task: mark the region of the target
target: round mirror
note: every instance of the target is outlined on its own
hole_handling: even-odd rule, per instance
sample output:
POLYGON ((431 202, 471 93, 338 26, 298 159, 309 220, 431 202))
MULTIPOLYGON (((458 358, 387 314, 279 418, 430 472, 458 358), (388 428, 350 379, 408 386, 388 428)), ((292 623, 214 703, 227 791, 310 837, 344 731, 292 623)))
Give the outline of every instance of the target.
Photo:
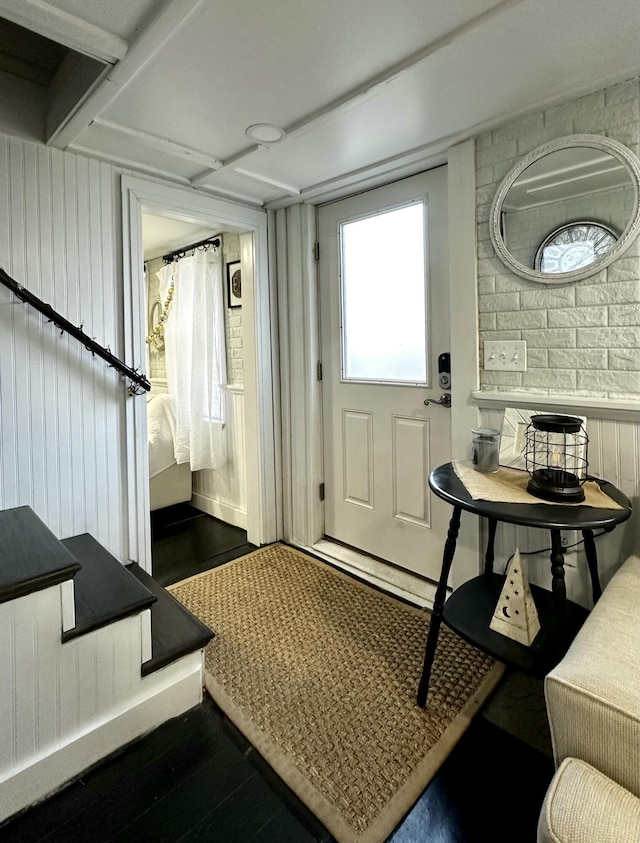
POLYGON ((640 231, 640 163, 631 151, 618 142, 602 136, 578 135, 556 140, 535 149, 514 167, 502 182, 492 205, 490 221, 491 239, 498 255, 510 270, 530 280, 550 284, 557 284, 580 280, 595 274, 621 256, 640 231))

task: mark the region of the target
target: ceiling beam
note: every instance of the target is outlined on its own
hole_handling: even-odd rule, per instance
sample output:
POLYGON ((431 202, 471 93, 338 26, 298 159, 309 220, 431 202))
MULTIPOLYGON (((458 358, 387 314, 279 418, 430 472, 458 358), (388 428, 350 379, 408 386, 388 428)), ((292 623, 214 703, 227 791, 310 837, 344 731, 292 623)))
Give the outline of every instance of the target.
POLYGON ((127 159, 120 156, 115 156, 105 152, 92 149, 79 144, 69 144, 68 149, 90 158, 96 158, 104 161, 117 167, 131 170, 140 173, 146 173, 150 175, 183 185, 189 185, 189 181, 186 177, 179 176, 151 165, 147 165, 137 160, 127 159))
MULTIPOLYGON (((174 35, 192 13, 202 4, 205 0, 168 0, 149 21, 138 38, 129 48, 125 56, 115 64, 108 74, 84 101, 54 133, 46 139, 47 144, 63 149, 68 148, 78 137, 102 112, 132 80, 137 74, 174 35)), ((40 0, 30 0, 30 2, 40 2, 40 0)))
POLYGON ((154 135, 110 121, 98 117, 91 121, 93 125, 105 128, 134 138, 142 144, 150 148, 155 149, 175 157, 208 167, 210 171, 218 170, 223 166, 223 162, 214 156, 204 152, 176 143, 165 138, 154 135))
POLYGON ((301 192, 299 188, 287 184, 263 175, 241 168, 234 168, 235 172, 264 184, 278 188, 292 196, 299 196, 301 192))
POLYGON ((0 15, 10 21, 84 55, 112 65, 121 60, 127 53, 129 46, 127 42, 77 17, 57 8, 44 0, 0 0, 0 15))

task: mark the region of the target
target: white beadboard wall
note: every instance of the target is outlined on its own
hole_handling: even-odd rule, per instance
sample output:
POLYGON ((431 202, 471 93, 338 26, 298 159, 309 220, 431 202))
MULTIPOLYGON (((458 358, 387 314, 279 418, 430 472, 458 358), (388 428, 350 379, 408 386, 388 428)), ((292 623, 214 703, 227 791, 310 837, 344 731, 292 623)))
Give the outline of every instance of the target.
POLYGON ((135 695, 135 686, 140 684, 142 626, 140 615, 61 644, 61 608, 60 585, 0 605, 0 672, 3 678, 1 695, 14 697, 2 701, 0 708, 5 714, 0 731, 0 782, 8 770, 16 768, 74 732, 135 695))
MULTIPOLYGON (((30 505, 53 532, 61 538, 88 531, 119 558, 124 558, 127 530, 125 524, 126 490, 123 467, 125 401, 145 398, 127 398, 125 380, 67 335, 63 335, 28 305, 19 302, 8 289, 0 285, 0 508, 30 505)), ((122 358, 122 288, 119 259, 120 247, 119 170, 107 164, 40 145, 0 136, 0 263, 7 273, 92 337, 122 358)), ((129 365, 144 367, 144 361, 127 361, 129 365)))
POLYGON ((227 390, 227 418, 226 427, 228 447, 228 460, 220 469, 198 471, 193 474, 193 497, 192 502, 194 506, 226 522, 247 529, 246 492, 246 459, 245 442, 244 391, 241 385, 228 385, 227 390))
POLYGON ((202 651, 193 653, 146 677, 141 676, 141 666, 150 636, 150 611, 144 611, 62 644, 62 584, 0 604, 0 712, 0 822, 51 792, 101 758, 164 721, 200 703, 202 691, 202 651))
MULTIPOLYGON (((633 511, 630 519, 596 540, 600 581, 603 589, 624 559, 640 550, 640 422, 595 418, 587 420, 589 473, 607 480, 623 491, 631 501, 633 511)), ((495 546, 495 571, 502 573, 509 558, 517 548, 521 551, 531 551, 550 547, 549 531, 498 524, 495 546)), ((588 608, 592 607, 591 585, 583 546, 579 545, 578 550, 566 555, 565 573, 568 597, 588 608)), ((550 588, 550 550, 537 555, 524 557, 530 581, 546 588, 550 588)), ((503 411, 498 409, 482 409, 481 425, 502 429, 503 411)), ((482 549, 486 547, 486 525, 483 521, 482 549)))

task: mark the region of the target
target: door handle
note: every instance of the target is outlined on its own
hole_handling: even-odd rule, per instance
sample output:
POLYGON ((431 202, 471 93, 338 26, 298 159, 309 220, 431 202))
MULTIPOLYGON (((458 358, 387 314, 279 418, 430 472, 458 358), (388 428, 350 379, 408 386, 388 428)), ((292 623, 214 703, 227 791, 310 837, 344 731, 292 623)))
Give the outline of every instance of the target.
POLYGON ((424 405, 435 404, 440 405, 447 408, 451 407, 451 393, 443 393, 438 400, 430 399, 424 399, 424 405))

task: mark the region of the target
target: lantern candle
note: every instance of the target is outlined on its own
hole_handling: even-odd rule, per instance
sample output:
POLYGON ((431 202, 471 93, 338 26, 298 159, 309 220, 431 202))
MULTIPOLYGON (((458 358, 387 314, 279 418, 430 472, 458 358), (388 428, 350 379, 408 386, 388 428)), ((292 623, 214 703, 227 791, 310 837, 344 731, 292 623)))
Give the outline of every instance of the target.
POLYGON ((527 470, 531 476, 527 488, 530 493, 540 498, 557 502, 578 503, 584 501, 584 491, 582 487, 586 479, 587 458, 586 453, 588 438, 581 419, 571 416, 550 414, 533 416, 525 434, 525 463, 527 470))

